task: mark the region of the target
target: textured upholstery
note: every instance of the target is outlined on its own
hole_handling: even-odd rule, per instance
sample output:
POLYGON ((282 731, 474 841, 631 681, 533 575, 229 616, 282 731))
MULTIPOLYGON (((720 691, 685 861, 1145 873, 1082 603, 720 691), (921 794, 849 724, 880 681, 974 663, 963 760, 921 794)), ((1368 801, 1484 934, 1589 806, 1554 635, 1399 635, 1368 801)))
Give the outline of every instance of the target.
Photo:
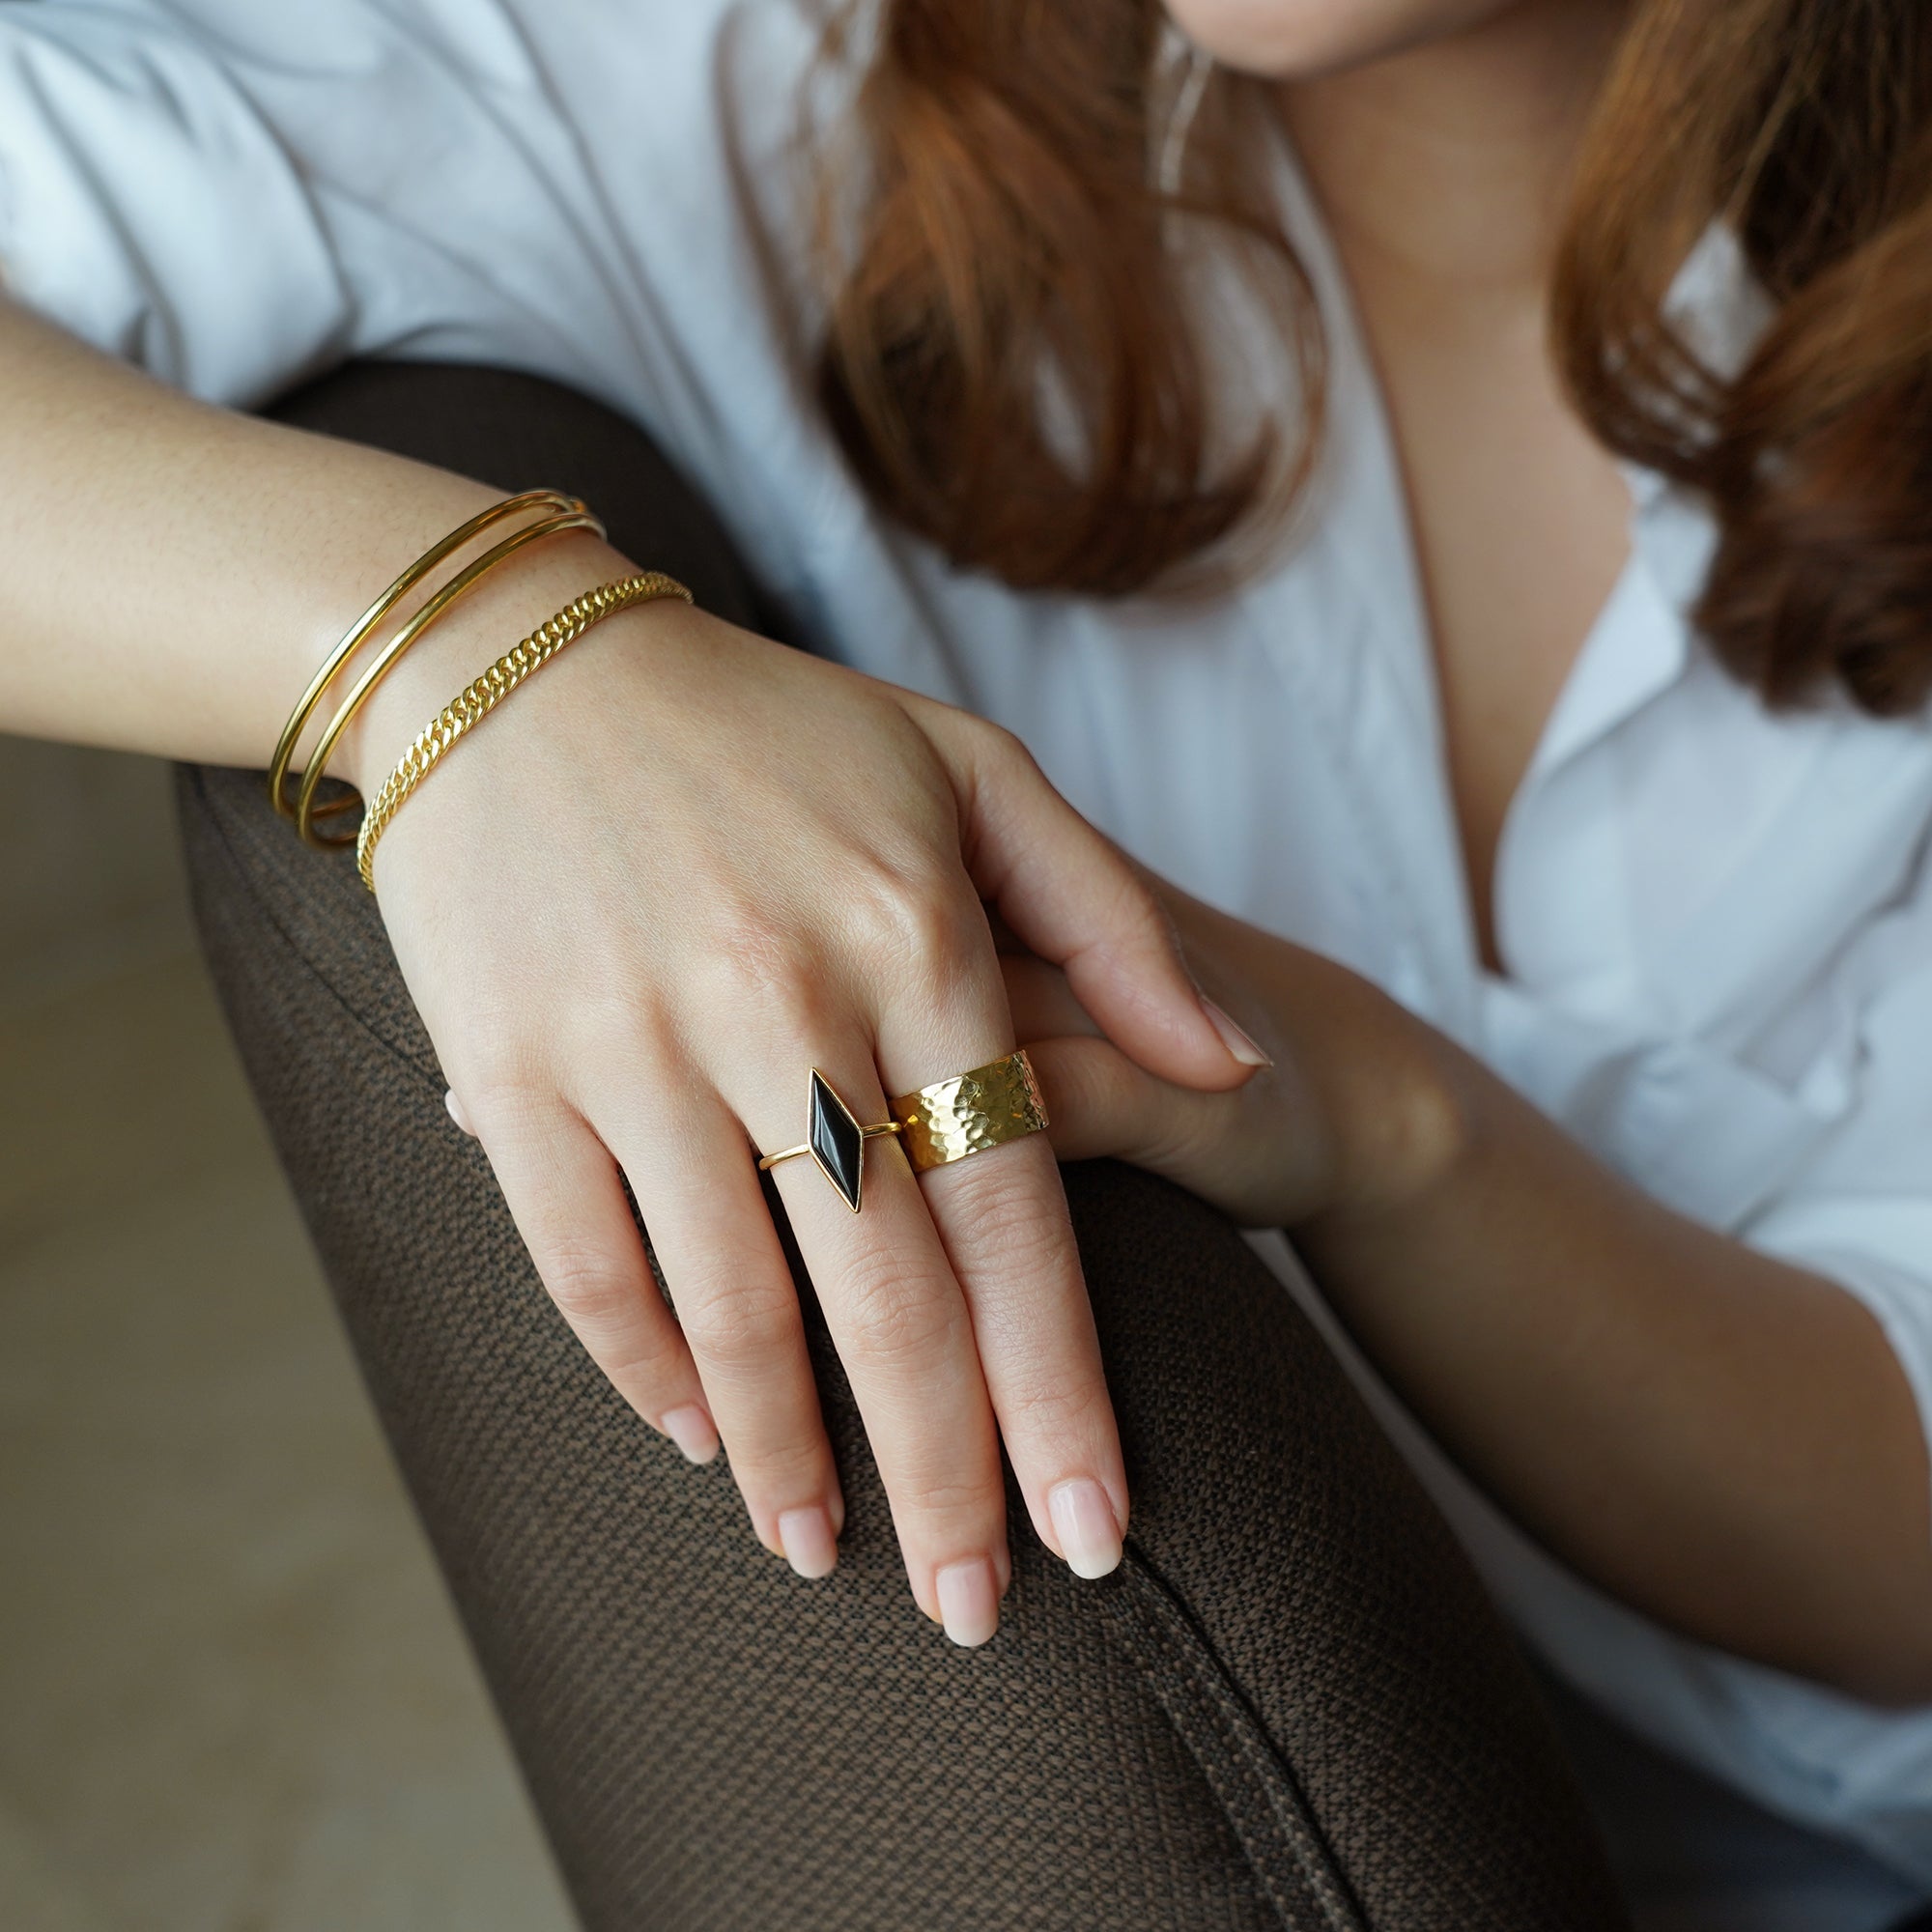
MULTIPOLYGON (((838 1570, 804 1584, 755 1543, 723 1463, 694 1471, 631 1414, 583 1355, 539 1286, 480 1151, 448 1122, 437 1063, 351 862, 303 850, 268 810, 258 774, 183 769, 183 825, 204 941, 244 1058, 382 1415, 586 1924, 597 1932, 927 1932, 927 1928, 1580 1932, 1625 1921, 1535 1686, 1464 1560, 1305 1321, 1225 1219, 1181 1191, 1110 1162, 1068 1169, 1067 1183, 1135 1487, 1136 1519, 1122 1572, 1083 1584, 1017 1530, 1014 1586, 998 1639, 979 1653, 954 1650, 910 1603, 879 1485, 844 1378, 801 1285, 849 1516, 838 1570)), ((685 578, 709 609, 770 628, 781 623, 744 581, 712 521, 637 433, 595 406, 521 376, 392 366, 350 369, 289 401, 285 418, 461 468, 513 489, 550 483, 586 495, 629 554, 685 578)))

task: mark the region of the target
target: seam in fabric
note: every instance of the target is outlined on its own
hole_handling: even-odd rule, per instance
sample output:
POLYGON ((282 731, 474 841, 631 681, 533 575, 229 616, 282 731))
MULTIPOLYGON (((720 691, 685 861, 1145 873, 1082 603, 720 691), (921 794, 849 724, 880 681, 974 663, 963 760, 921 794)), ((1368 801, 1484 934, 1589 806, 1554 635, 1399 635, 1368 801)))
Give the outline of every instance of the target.
POLYGON ((1103 1597, 1117 1633, 1210 1788, 1288 1931, 1369 1932, 1368 1920, 1293 1774, 1186 1605, 1136 1544, 1129 1541, 1118 1584, 1103 1597))

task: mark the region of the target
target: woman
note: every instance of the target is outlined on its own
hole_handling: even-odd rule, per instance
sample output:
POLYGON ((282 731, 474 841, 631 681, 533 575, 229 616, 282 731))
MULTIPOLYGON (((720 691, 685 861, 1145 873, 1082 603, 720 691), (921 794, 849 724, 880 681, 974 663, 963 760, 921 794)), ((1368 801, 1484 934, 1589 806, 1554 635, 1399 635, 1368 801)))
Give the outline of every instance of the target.
MULTIPOLYGON (((990 1639, 1012 1574, 1002 1449, 1035 1539, 1082 1578, 1114 1571, 1129 1522, 1128 1478, 1054 1160, 1118 1155, 1296 1245, 1258 1241, 1327 1332, 1531 1644, 1597 1702, 1764 1806, 1861 1849, 1819 1923, 1866 1924, 1932 1892, 1932 1587, 1924 1407, 1932 1398, 1932 887, 1931 587, 1918 439, 1932 406, 1918 269, 1932 142, 1932 34, 1907 0, 1176 0, 1173 9, 902 0, 829 22, 794 3, 260 9, 43 1, 5 16, 5 428, 23 478, 8 515, 6 726, 254 768, 342 625, 407 559, 500 496, 451 473, 203 409, 92 355, 27 310, 212 402, 252 405, 350 355, 512 363, 611 400, 678 460, 818 658, 669 601, 613 616, 443 762, 382 837, 373 885, 462 1125, 478 1136, 545 1285, 623 1399, 699 1463, 724 1446, 758 1540, 806 1578, 834 1572, 847 1499, 820 1414, 798 1292, 749 1155, 798 1143, 809 1068, 868 1123, 897 1095, 1030 1045, 1052 1128, 917 1178, 891 1148, 864 1152, 862 1212, 800 1159, 773 1176, 867 1431, 916 1604, 960 1645, 990 1639), (676 1308, 656 1294, 627 1184, 676 1308)), ((529 551, 402 658, 328 765, 370 798, 425 717, 543 615, 633 562, 585 533, 529 551)))

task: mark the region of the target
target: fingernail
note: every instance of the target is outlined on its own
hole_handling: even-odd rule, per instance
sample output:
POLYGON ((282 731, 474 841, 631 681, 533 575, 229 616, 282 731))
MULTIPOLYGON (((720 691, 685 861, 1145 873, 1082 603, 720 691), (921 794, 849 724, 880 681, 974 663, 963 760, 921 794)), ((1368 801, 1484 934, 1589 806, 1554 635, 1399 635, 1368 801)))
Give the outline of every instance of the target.
POLYGON ((455 1124, 467 1135, 474 1137, 474 1130, 467 1114, 452 1089, 445 1092, 444 1099, 446 1109, 455 1124))
POLYGON ((998 1629, 998 1593, 991 1565, 981 1557, 945 1567, 936 1574, 936 1589, 941 1610, 941 1620, 949 1639, 963 1647, 974 1647, 988 1642, 998 1629))
POLYGON ((661 1427, 691 1463, 701 1465, 708 1463, 717 1456, 721 1440, 712 1419, 702 1407, 694 1405, 681 1406, 666 1413, 661 1420, 661 1427))
POLYGON ((1102 1487, 1093 1479, 1080 1478, 1062 1482, 1050 1492, 1047 1499, 1050 1519, 1061 1545, 1063 1556, 1076 1576, 1090 1579, 1105 1577, 1119 1566, 1123 1545, 1111 1502, 1102 1487))
POLYGON ((838 1548, 830 1520, 823 1506, 813 1505, 781 1512, 778 1520, 779 1536, 787 1561, 800 1577, 815 1580, 830 1575, 838 1561, 838 1548))
POLYGON ((1241 1065, 1253 1067, 1273 1066, 1272 1060, 1224 1010, 1205 995, 1200 995, 1200 1004, 1233 1057, 1241 1065))

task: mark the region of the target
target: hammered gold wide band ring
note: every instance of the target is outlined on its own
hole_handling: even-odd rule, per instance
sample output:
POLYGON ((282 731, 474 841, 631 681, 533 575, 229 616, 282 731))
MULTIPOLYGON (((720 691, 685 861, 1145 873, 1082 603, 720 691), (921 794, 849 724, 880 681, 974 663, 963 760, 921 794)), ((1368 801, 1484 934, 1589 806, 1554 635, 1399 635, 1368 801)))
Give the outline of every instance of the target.
POLYGON ((802 1144, 759 1158, 761 1172, 795 1157, 810 1155, 853 1212, 861 1208, 865 1144, 881 1135, 896 1135, 913 1169, 924 1172, 1041 1130, 1050 1123, 1032 1065, 1024 1048, 986 1065, 892 1100, 890 1121, 863 1126, 817 1067, 810 1071, 807 1138, 802 1144))

